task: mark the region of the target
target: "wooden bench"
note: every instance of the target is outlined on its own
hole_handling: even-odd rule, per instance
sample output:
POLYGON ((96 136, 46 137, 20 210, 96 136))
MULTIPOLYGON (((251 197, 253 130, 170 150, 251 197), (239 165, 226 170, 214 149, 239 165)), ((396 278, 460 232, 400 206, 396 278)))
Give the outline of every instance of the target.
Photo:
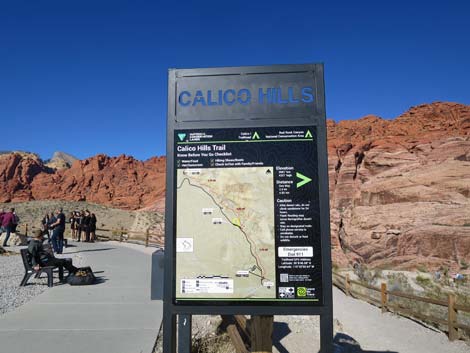
MULTIPOLYGON (((22 249, 20 250, 25 270, 25 274, 19 286, 26 286, 27 283, 31 276, 36 275, 36 278, 39 278, 42 273, 46 273, 48 280, 48 287, 53 287, 53 270, 57 267, 52 266, 48 266, 42 267, 38 270, 35 270, 32 265, 30 260, 30 256, 27 249, 22 249)), ((62 281, 63 279, 63 266, 58 266, 59 279, 62 281)))

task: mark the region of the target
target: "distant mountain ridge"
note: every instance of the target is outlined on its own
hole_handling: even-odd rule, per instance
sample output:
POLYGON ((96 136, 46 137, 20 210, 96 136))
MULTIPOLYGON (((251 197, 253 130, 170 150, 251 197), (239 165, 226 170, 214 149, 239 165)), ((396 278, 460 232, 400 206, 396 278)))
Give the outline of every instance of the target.
POLYGON ((74 162, 78 160, 78 158, 64 152, 56 151, 53 155, 51 159, 44 161, 45 165, 48 167, 55 169, 61 169, 70 168, 74 162))

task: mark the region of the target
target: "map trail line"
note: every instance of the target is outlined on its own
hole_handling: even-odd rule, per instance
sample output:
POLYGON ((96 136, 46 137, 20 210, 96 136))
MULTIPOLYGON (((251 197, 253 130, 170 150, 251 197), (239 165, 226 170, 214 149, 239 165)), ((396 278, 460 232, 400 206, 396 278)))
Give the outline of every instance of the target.
POLYGON ((251 255, 252 255, 256 262, 256 266, 260 269, 261 274, 260 279, 261 277, 261 284, 263 284, 263 280, 267 278, 264 277, 264 271, 260 264, 259 260, 257 256, 254 252, 252 248, 253 244, 252 246, 251 240, 246 233, 240 226, 233 224, 223 210, 223 209, 209 192, 208 192, 202 187, 201 186, 192 184, 190 179, 185 177, 177 188, 178 189, 180 189, 183 185, 186 180, 188 184, 201 190, 210 197, 230 224, 239 229, 245 237, 247 242, 248 242, 251 255))

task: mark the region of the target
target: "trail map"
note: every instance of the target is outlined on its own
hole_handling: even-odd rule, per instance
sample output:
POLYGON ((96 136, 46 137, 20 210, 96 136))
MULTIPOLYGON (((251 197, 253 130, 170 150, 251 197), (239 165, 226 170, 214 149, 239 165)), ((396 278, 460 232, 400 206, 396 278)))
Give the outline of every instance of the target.
POLYGON ((274 194, 273 167, 230 168, 177 169, 177 217, 181 220, 177 225, 177 297, 206 298, 276 298, 274 208, 274 194))
POLYGON ((314 305, 321 305, 322 292, 321 281, 322 276, 320 220, 316 126, 295 126, 291 127, 274 127, 176 130, 174 137, 175 158, 174 162, 173 189, 175 202, 174 211, 175 216, 173 242, 175 267, 173 292, 175 303, 193 304, 230 303, 244 302, 252 305, 249 301, 288 302, 294 305, 307 301, 314 305))

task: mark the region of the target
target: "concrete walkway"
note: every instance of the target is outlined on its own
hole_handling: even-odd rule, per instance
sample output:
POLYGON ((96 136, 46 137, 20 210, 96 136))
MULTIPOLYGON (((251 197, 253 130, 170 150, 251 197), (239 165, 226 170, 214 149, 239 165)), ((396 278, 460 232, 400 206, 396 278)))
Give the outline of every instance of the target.
POLYGON ((72 243, 77 246, 66 248, 64 256, 74 257, 74 264, 81 266, 91 266, 97 277, 101 278, 101 283, 92 286, 74 287, 67 284, 54 286, 19 308, 0 317, 0 351, 11 353, 24 353, 28 352, 43 353, 91 353, 95 352, 130 353, 151 353, 162 321, 162 302, 150 301, 151 249, 141 250, 111 242, 90 244, 84 243, 72 243))
POLYGON ((347 296, 335 287, 333 291, 334 307, 334 317, 338 319, 342 325, 345 333, 359 343, 362 350, 352 350, 355 352, 362 352, 378 353, 382 352, 399 353, 470 353, 470 346, 462 341, 449 342, 446 335, 439 331, 429 329, 412 320, 389 313, 382 314, 381 309, 362 301, 347 296))

